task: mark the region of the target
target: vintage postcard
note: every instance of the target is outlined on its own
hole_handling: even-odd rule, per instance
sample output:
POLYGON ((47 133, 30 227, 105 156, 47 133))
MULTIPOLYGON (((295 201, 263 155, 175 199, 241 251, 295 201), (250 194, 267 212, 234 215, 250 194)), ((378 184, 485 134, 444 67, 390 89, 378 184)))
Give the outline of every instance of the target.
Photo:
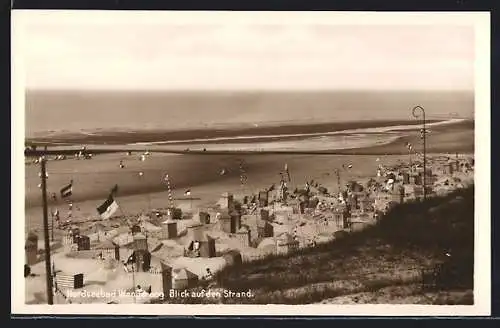
POLYGON ((488 315, 490 311, 490 130, 490 48, 490 18, 488 13, 188 12, 37 11, 15 10, 12 14, 13 151, 12 156, 12 313, 19 314, 307 315, 488 315))

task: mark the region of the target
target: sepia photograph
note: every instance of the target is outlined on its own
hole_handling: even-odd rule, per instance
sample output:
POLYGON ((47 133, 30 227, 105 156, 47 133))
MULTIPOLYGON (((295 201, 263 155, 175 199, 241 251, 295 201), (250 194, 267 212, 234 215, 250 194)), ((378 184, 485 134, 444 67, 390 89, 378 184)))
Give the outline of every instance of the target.
POLYGON ((489 14, 479 13, 188 12, 36 11, 12 11, 13 130, 12 309, 21 313, 207 314, 376 315, 488 314, 490 310, 489 117, 489 14))

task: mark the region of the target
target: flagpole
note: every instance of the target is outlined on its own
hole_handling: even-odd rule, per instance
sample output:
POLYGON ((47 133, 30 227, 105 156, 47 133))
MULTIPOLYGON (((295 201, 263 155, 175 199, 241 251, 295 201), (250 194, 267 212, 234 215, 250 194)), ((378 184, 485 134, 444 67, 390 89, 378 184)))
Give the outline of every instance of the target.
POLYGON ((193 204, 193 199, 191 195, 191 191, 189 195, 190 197, 190 211, 193 212, 193 205, 192 202, 193 204))
POLYGON ((46 278, 47 298, 47 302, 49 305, 53 305, 53 289, 51 269, 50 251, 50 247, 48 225, 48 207, 47 200, 46 177, 46 160, 43 155, 40 160, 41 168, 42 197, 43 205, 43 218, 44 240, 45 256, 46 278))
MULTIPOLYGON (((151 211, 151 206, 150 195, 148 191, 146 193, 147 208, 148 212, 147 211, 148 215, 151 211)), ((141 182, 144 175, 144 173, 145 172, 141 171, 137 174, 139 175, 139 180, 140 178, 141 182)))
POLYGON ((150 215, 151 211, 151 199, 149 191, 147 194, 148 208, 148 215, 150 215))
MULTIPOLYGON (((118 209, 125 220, 126 216, 123 210, 121 205, 118 205, 118 209)), ((117 199, 116 194, 117 193, 112 193, 113 199, 115 200, 117 199)))
MULTIPOLYGON (((118 186, 116 184, 115 187, 111 190, 111 194, 114 200, 117 200, 117 196, 118 188, 117 190, 118 186)), ((119 203, 118 205, 118 209, 125 220, 126 216, 123 210, 121 205, 119 203)))
POLYGON ((409 160, 410 170, 410 174, 412 171, 412 159, 411 148, 409 148, 409 160))
POLYGON ((337 179, 337 182, 339 195, 340 197, 341 192, 341 188, 340 175, 340 171, 341 170, 337 169, 335 171, 337 179))
POLYGON ((172 211, 175 207, 172 191, 170 183, 170 178, 168 174, 167 173, 164 177, 164 181, 166 182, 167 186, 170 209, 171 207, 172 211))
POLYGON ((133 302, 136 303, 136 294, 135 296, 136 291, 135 276, 135 268, 136 264, 135 262, 132 266, 132 279, 133 287, 132 285, 133 289, 133 302))

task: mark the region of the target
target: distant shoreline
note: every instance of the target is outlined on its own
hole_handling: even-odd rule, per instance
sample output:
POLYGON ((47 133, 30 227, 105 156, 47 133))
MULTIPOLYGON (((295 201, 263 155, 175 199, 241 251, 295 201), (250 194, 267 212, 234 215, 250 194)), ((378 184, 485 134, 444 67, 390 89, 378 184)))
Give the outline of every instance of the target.
MULTIPOLYGON (((79 145, 83 144, 98 145, 119 145, 145 143, 160 143, 166 141, 179 144, 186 143, 190 140, 199 139, 204 139, 203 143, 217 143, 216 139, 249 137, 248 142, 260 141, 259 137, 263 137, 267 140, 280 139, 289 134, 292 139, 294 134, 300 139, 302 134, 318 134, 345 131, 349 134, 349 130, 387 127, 403 125, 414 125, 416 129, 421 123, 417 120, 379 120, 375 121, 367 121, 303 124, 303 123, 273 126, 269 125, 265 126, 250 127, 246 126, 242 127, 209 128, 205 129, 165 130, 156 129, 148 130, 112 130, 104 131, 96 130, 92 132, 58 132, 51 135, 30 138, 26 138, 26 142, 44 145, 79 145)), ((471 120, 452 124, 474 124, 471 120)), ((428 123, 444 122, 446 120, 429 120, 428 123)), ((243 138, 237 142, 245 142, 245 138, 243 138)))

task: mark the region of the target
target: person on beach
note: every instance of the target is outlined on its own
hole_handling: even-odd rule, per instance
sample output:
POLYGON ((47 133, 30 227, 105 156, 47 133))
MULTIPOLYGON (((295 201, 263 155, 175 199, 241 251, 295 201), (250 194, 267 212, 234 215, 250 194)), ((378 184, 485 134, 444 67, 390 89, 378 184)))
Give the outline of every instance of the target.
POLYGON ((195 241, 193 244, 193 251, 196 257, 200 257, 200 245, 199 241, 195 241))
POLYGON ((126 262, 122 260, 121 263, 122 261, 123 268, 126 273, 130 272, 129 271, 127 263, 124 263, 126 262))
POLYGON ((206 268, 206 272, 203 278, 207 283, 207 288, 210 288, 215 286, 214 276, 209 268, 206 268))
POLYGON ((213 279, 213 275, 210 269, 208 268, 206 268, 206 272, 204 276, 204 279, 207 281, 211 281, 213 279))

